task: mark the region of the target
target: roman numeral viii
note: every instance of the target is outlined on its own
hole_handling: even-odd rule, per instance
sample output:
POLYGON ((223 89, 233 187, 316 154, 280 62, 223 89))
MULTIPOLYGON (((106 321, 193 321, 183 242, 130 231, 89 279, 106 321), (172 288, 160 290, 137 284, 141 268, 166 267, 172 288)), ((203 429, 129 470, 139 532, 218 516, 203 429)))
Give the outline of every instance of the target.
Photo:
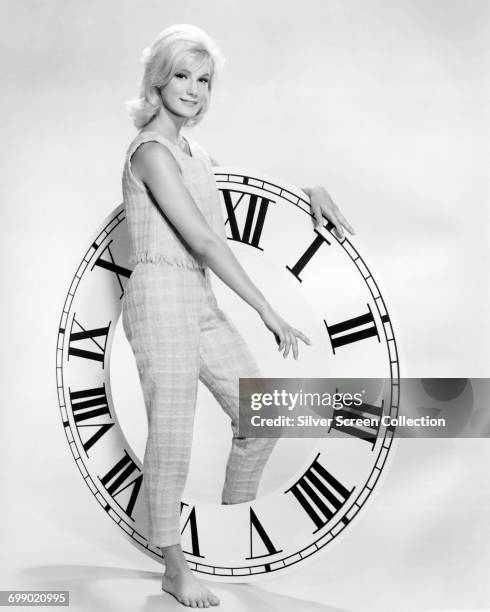
MULTIPOLYGON (((314 523, 316 527, 314 533, 324 527, 341 508, 354 489, 353 487, 350 491, 339 482, 333 475, 328 472, 322 464, 318 461, 319 452, 311 465, 299 480, 289 489, 285 493, 291 492, 310 518, 314 523)), ((348 521, 344 516, 341 520, 347 525, 348 521)))
POLYGON ((113 427, 114 423, 109 408, 105 388, 105 384, 101 387, 69 392, 71 406, 74 417, 75 424, 80 434, 80 428, 92 427, 96 427, 96 432, 87 440, 83 443, 83 447, 86 453, 105 433, 113 427), (99 418, 105 420, 105 423, 94 423, 89 421, 99 418))
POLYGON ((227 218, 224 225, 229 224, 231 236, 228 238, 250 245, 260 250, 264 250, 259 244, 264 225, 269 204, 274 201, 254 194, 249 194, 225 189, 221 191, 225 203, 227 214, 227 218), (241 201, 247 208, 245 222, 241 229, 237 220, 236 210, 241 201), (238 199, 235 194, 239 194, 238 199), (233 200, 234 196, 236 201, 233 200))

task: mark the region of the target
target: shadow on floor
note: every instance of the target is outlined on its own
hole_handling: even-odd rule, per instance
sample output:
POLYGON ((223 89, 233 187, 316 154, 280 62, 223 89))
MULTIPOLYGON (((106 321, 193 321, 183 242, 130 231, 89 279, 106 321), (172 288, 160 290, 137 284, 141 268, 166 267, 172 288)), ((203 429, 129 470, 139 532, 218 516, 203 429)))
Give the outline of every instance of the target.
MULTIPOLYGON (((70 594, 70 612, 158 612, 167 611, 171 612, 202 608, 189 608, 181 604, 171 595, 161 590, 161 573, 115 567, 100 567, 77 565, 49 565, 26 568, 18 576, 29 590, 68 590, 70 594)), ((221 604, 204 609, 220 612, 240 612, 244 611, 265 612, 344 612, 347 610, 325 604, 271 592, 251 583, 241 583, 233 584, 203 581, 206 586, 219 597, 221 604)))

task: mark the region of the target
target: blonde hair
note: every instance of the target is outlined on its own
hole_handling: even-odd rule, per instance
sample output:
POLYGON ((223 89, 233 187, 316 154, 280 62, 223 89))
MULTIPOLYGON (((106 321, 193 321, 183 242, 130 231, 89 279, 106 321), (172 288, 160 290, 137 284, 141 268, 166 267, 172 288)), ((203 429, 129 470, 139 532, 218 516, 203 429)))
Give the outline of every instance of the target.
MULTIPOLYGON (((180 66, 184 57, 190 55, 196 58, 209 59, 210 63, 209 93, 211 93, 213 82, 216 75, 221 69, 224 63, 224 57, 220 50, 206 33, 198 27, 186 24, 182 24, 169 27, 162 31, 152 44, 143 50, 141 61, 144 65, 144 73, 140 83, 138 97, 125 103, 135 126, 139 129, 143 127, 158 114, 162 103, 159 89, 165 87, 180 66)), ((208 107, 207 101, 195 116, 186 120, 185 125, 190 126, 194 125, 201 121, 208 107)))

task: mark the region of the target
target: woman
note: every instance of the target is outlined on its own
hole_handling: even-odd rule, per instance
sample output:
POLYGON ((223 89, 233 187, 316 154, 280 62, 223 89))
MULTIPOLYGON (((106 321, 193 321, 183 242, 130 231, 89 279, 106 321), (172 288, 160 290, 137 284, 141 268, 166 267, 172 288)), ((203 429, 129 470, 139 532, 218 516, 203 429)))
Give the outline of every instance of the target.
MULTIPOLYGON (((240 265, 227 243, 211 158, 198 143, 181 135, 181 127, 194 125, 202 119, 207 109, 216 73, 222 62, 221 53, 203 31, 193 26, 179 25, 165 29, 143 55, 145 68, 138 98, 130 103, 130 111, 139 133, 128 148, 123 175, 123 192, 130 242, 130 260, 135 266, 126 287, 123 302, 123 327, 134 353, 142 386, 148 420, 148 437, 144 459, 144 492, 149 518, 149 542, 161 548, 166 563, 161 587, 186 606, 196 607, 218 606, 219 600, 190 571, 180 546, 180 502, 187 476, 191 450, 196 394, 199 379, 207 386, 230 418, 233 435, 231 451, 226 465, 222 504, 232 504, 255 500, 261 474, 277 440, 268 438, 248 439, 238 437, 238 378, 262 376, 247 345, 231 321, 218 307, 209 276, 209 267, 260 315, 262 322, 274 335, 285 358, 291 349, 296 360, 298 356, 298 338, 309 345, 309 340, 302 332, 292 327, 274 311, 240 265)), ((342 225, 353 231, 322 188, 308 190, 315 219, 321 223, 323 208, 342 236, 342 225)))

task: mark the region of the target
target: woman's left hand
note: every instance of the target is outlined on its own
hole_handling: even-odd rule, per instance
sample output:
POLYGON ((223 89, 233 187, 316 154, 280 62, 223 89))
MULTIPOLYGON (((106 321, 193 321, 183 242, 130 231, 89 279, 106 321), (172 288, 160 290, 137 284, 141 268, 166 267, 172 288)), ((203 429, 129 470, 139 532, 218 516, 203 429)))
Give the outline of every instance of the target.
POLYGON ((323 214, 335 227, 335 232, 340 240, 344 238, 344 228, 352 234, 356 233, 340 211, 338 207, 333 201, 326 189, 322 186, 309 188, 303 188, 303 191, 309 196, 311 209, 313 215, 315 219, 315 228, 323 224, 323 214))

